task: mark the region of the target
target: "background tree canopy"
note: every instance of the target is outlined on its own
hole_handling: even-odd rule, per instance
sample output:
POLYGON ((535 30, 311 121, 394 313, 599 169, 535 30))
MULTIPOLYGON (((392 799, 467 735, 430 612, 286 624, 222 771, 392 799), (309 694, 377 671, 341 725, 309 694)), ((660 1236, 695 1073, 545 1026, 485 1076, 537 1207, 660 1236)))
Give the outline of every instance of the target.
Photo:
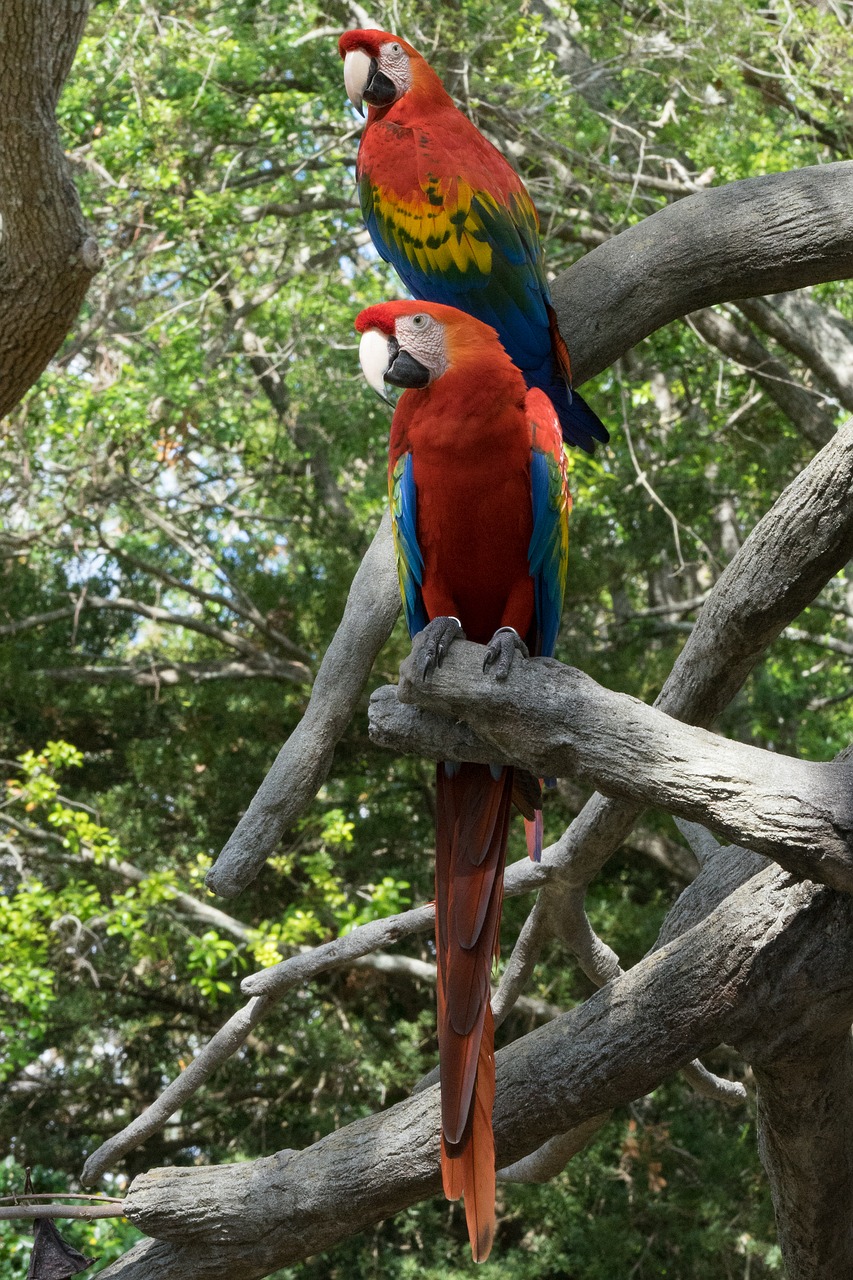
MULTIPOLYGON (((86 1155, 143 1109, 239 1003, 238 982, 249 971, 432 896, 432 766, 371 747, 363 705, 340 745, 329 782, 252 886, 218 915, 202 881, 283 741, 298 722, 358 564, 384 508, 388 413, 358 376, 353 316, 401 288, 373 251, 357 211, 353 168, 360 124, 345 99, 336 34, 368 19, 356 4, 273 1, 169 6, 106 0, 94 8, 60 104, 61 128, 87 220, 105 256, 73 331, 46 373, 1 426, 0 483, 6 519, 0 534, 0 752, 6 793, 0 820, 0 1194, 23 1186, 22 1165, 35 1165, 39 1190, 74 1186, 86 1155)), ((403 0, 375 5, 369 18, 406 36, 434 65, 461 106, 519 167, 539 208, 551 273, 670 201, 727 181, 848 158, 853 154, 853 6, 833 0, 678 0, 671 4, 403 0)), ((707 592, 761 515, 853 406, 853 294, 847 283, 695 314, 658 332, 583 389, 613 433, 610 447, 570 459, 574 505, 568 600, 557 655, 610 688, 653 701, 707 592), (784 325, 795 317, 807 338, 793 352, 784 325)), ((551 1184, 501 1189, 497 1244, 482 1276, 523 1277, 765 1277, 782 1271, 749 1103, 732 1109, 699 1097, 677 1078, 614 1117, 551 1184)), ((433 990, 423 966, 389 971, 366 964, 323 976, 287 997, 163 1132, 128 1157, 107 1190, 158 1164, 225 1163, 303 1145, 403 1097, 435 1061, 433 990)), ((717 727, 745 743, 825 761, 853 738, 853 582, 842 574, 770 649, 717 727)), ((590 918, 627 967, 644 955, 695 863, 668 818, 648 814, 591 889, 590 918)), ((283 1277, 442 1277, 470 1272, 463 1211, 438 1200, 419 1205, 283 1277)), ((503 1044, 590 994, 592 983, 553 943, 528 995, 499 1031, 503 1044)), ((104 1221, 68 1231, 81 1250, 113 1258, 139 1234, 104 1221)), ((30 1232, 0 1223, 0 1279, 24 1275, 30 1232)), ((586 795, 564 783, 546 802, 546 837, 556 838, 586 795)), ((409 643, 400 623, 374 670, 373 686, 393 680, 409 643)), ((504 909, 507 954, 530 904, 514 898, 504 909)), ((708 1066, 742 1080, 745 1064, 723 1049, 708 1066)), ((400 953, 429 962, 432 944, 415 938, 400 953)), ((510 858, 523 854, 522 830, 513 831, 510 858)))

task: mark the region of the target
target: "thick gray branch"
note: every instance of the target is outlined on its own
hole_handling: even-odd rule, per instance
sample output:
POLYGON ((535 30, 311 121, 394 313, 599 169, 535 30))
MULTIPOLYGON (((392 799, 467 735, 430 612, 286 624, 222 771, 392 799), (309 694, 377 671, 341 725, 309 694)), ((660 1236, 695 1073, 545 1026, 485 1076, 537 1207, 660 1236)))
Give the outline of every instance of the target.
POLYGON ((410 656, 401 666, 399 690, 385 686, 371 699, 371 737, 378 745, 436 759, 462 759, 447 732, 447 718, 458 736, 460 719, 475 730, 480 742, 469 741, 463 750, 467 759, 520 765, 538 776, 575 776, 597 787, 602 793, 657 807, 708 826, 771 858, 798 874, 853 892, 853 777, 846 762, 815 763, 764 751, 685 724, 631 697, 606 690, 584 674, 547 658, 515 663, 507 681, 500 683, 483 670, 484 647, 456 642, 441 669, 422 681, 410 656))
POLYGON ((810 1039, 788 1057, 754 1066, 757 1088, 757 1114, 761 1158, 770 1181, 780 1244, 784 1255, 788 1280, 826 1280, 853 1274, 853 1046, 848 1029, 843 1034, 821 1045, 810 1039))
POLYGON ((289 825, 303 812, 328 774, 336 745, 351 718, 369 676, 374 660, 389 636, 401 606, 390 529, 390 518, 386 513, 354 579, 340 625, 321 663, 304 717, 288 739, 241 820, 207 877, 208 886, 223 897, 233 897, 256 876, 289 825))
MULTIPOLYGON (((589 1001, 498 1053, 498 1091, 494 1117, 499 1163, 503 1168, 543 1145, 558 1131, 579 1126, 608 1109, 642 1095, 707 1048, 722 1041, 768 1041, 784 1047, 809 1009, 830 1021, 853 1018, 853 962, 849 948, 833 943, 853 929, 853 899, 823 887, 793 884, 786 873, 772 867, 740 889, 697 926, 594 995, 589 1001)), ((159 1280, 249 1280, 314 1253, 440 1189, 437 1089, 431 1088, 383 1113, 349 1125, 306 1150, 220 1168, 156 1170, 135 1179, 124 1204, 131 1221, 162 1243, 138 1246, 102 1273, 111 1280, 146 1280, 155 1270, 159 1280)))
POLYGON ((67 334, 100 261, 97 246, 84 224, 76 190, 69 176, 54 113, 59 93, 84 29, 88 6, 84 0, 5 0, 0 7, 0 303, 0 418, 9 412, 38 377, 67 334))
POLYGON ((611 365, 620 355, 656 330, 689 312, 721 302, 801 288, 812 283, 853 277, 853 162, 848 161, 738 181, 692 195, 667 206, 586 254, 555 281, 552 291, 560 326, 568 342, 576 381, 580 383, 611 365))

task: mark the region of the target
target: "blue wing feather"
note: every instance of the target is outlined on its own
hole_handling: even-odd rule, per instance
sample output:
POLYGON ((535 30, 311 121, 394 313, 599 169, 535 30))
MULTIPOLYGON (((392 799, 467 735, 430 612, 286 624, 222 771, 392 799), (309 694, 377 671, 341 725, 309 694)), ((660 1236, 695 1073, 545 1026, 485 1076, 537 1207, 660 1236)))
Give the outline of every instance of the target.
POLYGON ((555 409, 537 389, 528 393, 526 407, 531 428, 531 459, 530 470, 533 528, 528 553, 530 573, 534 583, 535 634, 533 647, 536 655, 553 656, 562 613, 568 560, 568 520, 570 504, 563 451, 555 409))
POLYGON ((420 155, 422 198, 409 203, 395 199, 390 191, 375 187, 366 171, 360 175, 359 193, 363 217, 372 240, 381 257, 393 266, 414 298, 459 307, 495 328, 505 349, 522 372, 529 387, 540 387, 554 401, 566 440, 592 453, 595 440, 606 441, 609 435, 597 415, 579 396, 575 403, 554 354, 549 313, 550 295, 546 278, 535 210, 526 191, 516 192, 499 201, 489 191, 473 189, 459 179, 446 177, 458 170, 458 158, 439 149, 433 141, 428 158, 420 155), (435 176, 435 170, 446 175, 443 181, 435 176))
POLYGON ((407 452, 397 460, 389 479, 391 514, 398 574, 405 618, 411 639, 427 625, 428 619, 422 594, 424 562, 417 538, 417 494, 413 475, 412 454, 407 452))

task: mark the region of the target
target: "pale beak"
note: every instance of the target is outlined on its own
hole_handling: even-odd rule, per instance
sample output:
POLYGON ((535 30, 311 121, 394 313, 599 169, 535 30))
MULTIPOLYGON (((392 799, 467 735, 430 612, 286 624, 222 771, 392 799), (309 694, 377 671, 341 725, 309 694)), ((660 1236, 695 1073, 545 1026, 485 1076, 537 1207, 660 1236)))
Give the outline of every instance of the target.
POLYGON ((392 361, 392 351, 388 337, 375 327, 363 332, 359 348, 359 359, 364 376, 368 384, 382 399, 387 401, 384 383, 384 376, 392 361))
POLYGON ((359 49, 348 51, 344 60, 344 79, 347 96, 359 114, 364 115, 363 104, 364 93, 371 75, 371 58, 367 53, 359 49))

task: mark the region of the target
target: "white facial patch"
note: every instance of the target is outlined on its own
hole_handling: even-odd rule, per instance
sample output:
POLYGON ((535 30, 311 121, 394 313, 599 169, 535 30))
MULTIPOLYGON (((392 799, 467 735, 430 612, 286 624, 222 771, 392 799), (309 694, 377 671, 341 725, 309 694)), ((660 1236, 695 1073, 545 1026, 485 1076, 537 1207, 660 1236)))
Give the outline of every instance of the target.
POLYGON ((431 382, 442 376, 448 368, 444 327, 429 314, 425 312, 398 317, 395 328, 397 340, 401 348, 405 350, 429 371, 431 382))
POLYGON ((409 57, 400 44, 395 41, 384 44, 380 47, 378 62, 379 70, 391 80, 397 91, 398 98, 407 92, 411 86, 411 67, 409 57))

